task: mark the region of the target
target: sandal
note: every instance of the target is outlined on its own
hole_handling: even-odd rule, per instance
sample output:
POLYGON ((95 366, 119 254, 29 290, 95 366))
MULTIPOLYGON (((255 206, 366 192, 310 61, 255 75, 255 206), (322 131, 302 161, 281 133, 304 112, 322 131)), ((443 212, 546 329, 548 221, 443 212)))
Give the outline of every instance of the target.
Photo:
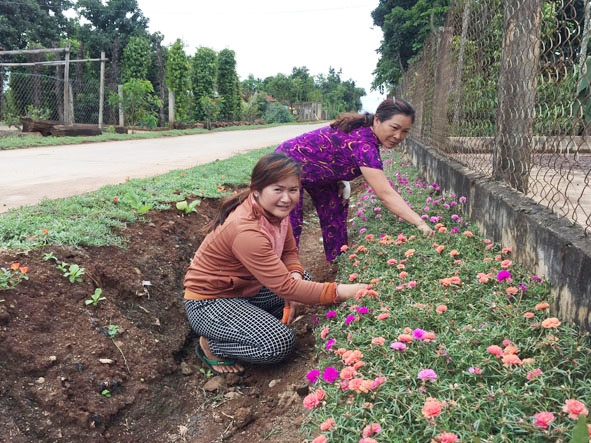
POLYGON ((216 375, 226 375, 228 374, 243 375, 244 370, 235 372, 221 372, 214 369, 213 366, 235 366, 236 364, 235 360, 219 360, 209 359, 205 354, 199 343, 195 347, 196 356, 201 360, 204 365, 216 375))

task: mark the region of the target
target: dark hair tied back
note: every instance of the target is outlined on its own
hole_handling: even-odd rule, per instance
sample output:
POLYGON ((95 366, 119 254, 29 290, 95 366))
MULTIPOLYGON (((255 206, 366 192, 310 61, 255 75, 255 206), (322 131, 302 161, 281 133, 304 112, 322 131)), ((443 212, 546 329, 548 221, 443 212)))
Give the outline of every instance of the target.
POLYGON ((415 119, 415 111, 409 103, 401 99, 386 99, 377 108, 375 115, 367 112, 362 114, 356 113, 344 113, 338 116, 336 120, 330 125, 332 129, 337 128, 347 133, 360 127, 365 127, 372 126, 374 121, 375 116, 380 122, 388 120, 395 115, 402 114, 410 117, 413 124, 415 119))

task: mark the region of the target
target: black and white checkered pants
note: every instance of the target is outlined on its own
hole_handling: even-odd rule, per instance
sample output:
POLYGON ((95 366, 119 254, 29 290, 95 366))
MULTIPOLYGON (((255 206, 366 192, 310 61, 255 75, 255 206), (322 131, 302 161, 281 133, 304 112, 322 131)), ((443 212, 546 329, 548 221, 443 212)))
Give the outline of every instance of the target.
MULTIPOLYGON (((221 358, 234 359, 247 363, 262 364, 271 364, 279 362, 287 358, 295 350, 295 336, 289 327, 281 323, 284 305, 284 300, 266 288, 262 288, 257 295, 249 298, 221 298, 209 300, 185 300, 185 307, 190 324, 196 334, 207 338, 212 353, 221 358)), ((304 279, 311 280, 310 276, 306 271, 304 279)))

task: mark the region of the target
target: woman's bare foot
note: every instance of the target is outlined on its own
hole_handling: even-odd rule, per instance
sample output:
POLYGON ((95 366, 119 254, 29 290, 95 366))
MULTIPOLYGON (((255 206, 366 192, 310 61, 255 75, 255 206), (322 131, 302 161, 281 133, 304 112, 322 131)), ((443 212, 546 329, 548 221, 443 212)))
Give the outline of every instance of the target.
MULTIPOLYGON (((244 371, 244 367, 237 362, 233 364, 223 364, 217 365, 209 362, 209 364, 212 370, 219 373, 240 373, 244 371)), ((223 363, 224 359, 223 359, 213 354, 209 346, 207 338, 201 336, 199 339, 199 344, 205 356, 208 360, 212 361, 219 361, 223 363)))

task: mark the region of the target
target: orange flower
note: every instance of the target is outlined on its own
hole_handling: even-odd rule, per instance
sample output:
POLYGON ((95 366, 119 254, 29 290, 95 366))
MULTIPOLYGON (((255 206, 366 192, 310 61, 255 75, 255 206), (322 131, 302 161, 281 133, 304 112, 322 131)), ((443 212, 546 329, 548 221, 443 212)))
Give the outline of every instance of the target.
POLYGON ((363 356, 363 354, 358 350, 348 350, 342 355, 342 359, 345 365, 350 365, 355 363, 360 360, 363 356))
POLYGON ((336 424, 334 419, 331 417, 326 420, 320 425, 320 429, 323 431, 327 431, 333 429, 335 425, 336 424))
POLYGON ((448 254, 452 257, 457 257, 455 256, 460 255, 460 252, 454 249, 455 250, 453 250, 448 254))
POLYGON ((441 253, 445 248, 445 246, 443 245, 439 245, 436 247, 436 251, 437 253, 441 253))
POLYGON ((10 269, 15 271, 19 269, 20 267, 20 263, 13 263, 10 265, 10 269))
POLYGON ((535 314, 531 312, 528 312, 524 313, 524 318, 529 319, 530 319, 534 318, 535 314))
POLYGON ((351 274, 350 274, 349 278, 348 278, 351 282, 356 280, 358 278, 358 274, 357 273, 353 273, 351 274))
POLYGON ((507 287, 506 290, 507 295, 514 295, 518 293, 519 291, 517 287, 511 286, 512 287, 507 287))
POLYGON ((512 261, 507 259, 501 262, 501 267, 505 269, 509 268, 512 264, 512 261))
POLYGON ((447 311, 447 306, 442 304, 443 305, 438 305, 436 308, 436 312, 439 314, 441 314, 447 311))
POLYGON ((474 234, 470 231, 464 231, 463 235, 464 235, 469 238, 474 236, 474 234))
POLYGON ((481 272, 477 274, 477 277, 480 283, 487 283, 489 280, 489 275, 481 272))
POLYGON ((505 354, 507 355, 503 355, 502 360, 504 365, 506 366, 517 365, 521 365, 522 363, 521 359, 515 354, 505 354))
POLYGON ((400 334, 398 337, 398 341, 405 343, 411 343, 413 340, 412 336, 409 334, 400 334))
POLYGON ((383 346, 385 342, 385 338, 383 337, 375 337, 371 339, 371 344, 379 346, 383 346))
POLYGON ((447 228, 443 226, 437 229, 437 231, 441 233, 443 233, 447 232, 447 228))
POLYGON ((441 402, 434 398, 427 398, 427 399, 422 409, 422 413, 425 418, 434 418, 438 416, 441 412, 445 405, 445 402, 441 402))
POLYGON ((388 313, 380 313, 377 317, 377 319, 381 321, 381 320, 385 320, 385 319, 389 318, 390 314, 388 313))
POLYGON ((542 320, 541 326, 548 329, 551 328, 557 328, 561 323, 557 318, 553 317, 549 318, 548 318, 543 321, 542 320))
POLYGON ((353 378, 356 374, 357 373, 355 369, 351 366, 347 366, 341 370, 339 375, 341 379, 345 380, 349 380, 353 378))
POLYGON ((407 277, 408 275, 409 274, 405 271, 403 271, 399 273, 399 278, 403 279, 407 277))
POLYGON ((512 345, 507 345, 503 350, 503 354, 507 355, 512 354, 516 354, 520 351, 519 350, 516 346, 512 345))
POLYGON ((27 267, 29 266, 23 266, 19 268, 19 270, 22 274, 26 274, 27 273, 29 268, 27 267))
POLYGON ((340 249, 341 252, 346 252, 349 248, 349 246, 347 245, 342 245, 340 249))
POLYGON ((408 257, 412 257, 414 255, 415 251, 415 249, 409 249, 405 252, 405 256, 408 257))
POLYGON ((542 310, 547 309, 549 308, 549 304, 545 301, 543 301, 535 306, 535 310, 539 311, 542 310))
POLYGON ((116 195, 114 198, 113 196, 113 200, 115 203, 119 201, 119 199, 116 195))

